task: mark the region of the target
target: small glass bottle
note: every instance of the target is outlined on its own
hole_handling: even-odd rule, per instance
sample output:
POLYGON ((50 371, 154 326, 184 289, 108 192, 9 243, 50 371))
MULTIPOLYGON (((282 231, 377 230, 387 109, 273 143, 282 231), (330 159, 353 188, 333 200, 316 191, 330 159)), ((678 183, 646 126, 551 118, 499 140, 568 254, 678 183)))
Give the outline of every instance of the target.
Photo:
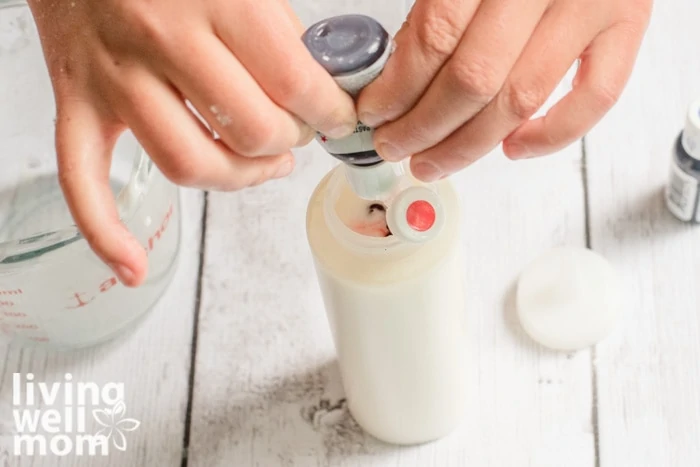
POLYGON ((688 110, 685 127, 676 140, 674 145, 673 158, 669 183, 666 189, 666 203, 670 211, 679 219, 685 222, 696 224, 700 223, 700 99, 691 104, 688 110))
MULTIPOLYGON (((398 444, 418 444, 438 439, 452 431, 463 418, 466 399, 466 342, 464 276, 465 263, 461 247, 461 210, 457 194, 449 178, 433 184, 425 184, 412 177, 407 163, 391 164, 382 160, 372 147, 371 130, 360 123, 355 134, 341 140, 331 141, 319 134, 320 142, 328 152, 341 161, 319 184, 311 197, 307 211, 307 235, 338 358, 341 374, 350 412, 359 425, 372 435, 386 442, 398 444)), ((384 29, 370 18, 355 15, 332 18, 312 26, 303 37, 313 56, 353 95, 379 74, 388 57, 390 42, 384 29)))

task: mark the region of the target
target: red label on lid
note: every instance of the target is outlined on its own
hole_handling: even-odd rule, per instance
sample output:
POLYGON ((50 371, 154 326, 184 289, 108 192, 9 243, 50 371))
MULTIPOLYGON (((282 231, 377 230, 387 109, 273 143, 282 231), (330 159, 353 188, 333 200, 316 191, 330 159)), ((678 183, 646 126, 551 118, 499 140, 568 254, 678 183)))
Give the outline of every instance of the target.
POLYGON ((428 202, 424 200, 418 200, 409 205, 406 211, 406 220, 408 225, 414 230, 421 232, 427 231, 435 224, 436 214, 434 207, 428 202))

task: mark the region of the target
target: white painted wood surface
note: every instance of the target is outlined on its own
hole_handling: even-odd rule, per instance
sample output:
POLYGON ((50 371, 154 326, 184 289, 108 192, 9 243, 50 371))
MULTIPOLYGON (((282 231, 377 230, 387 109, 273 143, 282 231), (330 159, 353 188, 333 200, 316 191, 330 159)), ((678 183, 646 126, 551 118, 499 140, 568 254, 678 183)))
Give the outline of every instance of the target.
POLYGON ((98 348, 68 353, 51 352, 46 350, 0 347, 0 459, 0 467, 75 467, 179 466, 181 461, 189 386, 191 344, 200 257, 199 247, 200 243, 203 196, 201 192, 187 189, 181 192, 182 217, 188 220, 183 223, 181 232, 183 245, 177 271, 170 286, 160 301, 134 332, 98 348), (109 458, 69 456, 60 459, 55 457, 30 457, 18 458, 13 455, 13 436, 15 428, 12 412, 12 372, 33 373, 36 381, 50 382, 63 381, 65 373, 71 373, 75 382, 94 382, 101 385, 111 382, 124 383, 126 415, 142 422, 139 429, 127 434, 127 451, 121 452, 112 449, 109 458))
POLYGON ((664 206, 662 190, 667 181, 671 151, 691 101, 700 98, 700 60, 698 56, 700 1, 656 2, 654 15, 635 72, 623 97, 615 108, 587 139, 591 237, 593 247, 614 262, 625 278, 627 309, 623 327, 616 337, 598 346, 596 353, 598 416, 600 436, 600 466, 679 467, 700 465, 700 230, 682 225, 669 214, 664 206))
MULTIPOLYGON (((470 346, 471 353, 469 404, 472 416, 458 432, 444 441, 420 447, 396 449, 378 443, 363 434, 339 405, 342 395, 329 333, 304 233, 305 206, 313 188, 333 163, 315 144, 297 152, 299 165, 292 178, 233 195, 210 195, 191 432, 189 458, 191 466, 379 466, 546 465, 591 466, 595 460, 592 423, 590 358, 587 351, 571 357, 544 352, 528 341, 519 330, 513 314, 512 287, 518 271, 538 253, 557 243, 584 245, 584 207, 579 145, 574 145, 555 158, 516 163, 508 161, 498 151, 456 179, 462 195, 466 225, 464 237, 468 259, 470 346)), ((389 2, 353 2, 351 10, 329 2, 315 4, 313 12, 300 8, 304 22, 345 11, 368 12, 396 30, 401 21, 397 7, 389 2)))
MULTIPOLYGON (((315 143, 297 152, 298 167, 291 177, 239 193, 208 195, 200 299, 197 303, 202 194, 184 190, 183 254, 175 281, 152 314, 136 332, 105 347, 70 355, 13 348, 0 348, 0 466, 59 466, 394 467, 530 466, 541 467, 692 467, 700 465, 700 306, 700 231, 678 225, 665 210, 659 194, 667 175, 671 147, 689 100, 700 95, 700 65, 694 45, 700 44, 700 31, 693 22, 700 16, 700 5, 694 0, 659 3, 633 79, 616 109, 586 138, 586 191, 581 144, 575 144, 553 157, 510 163, 498 150, 455 178, 463 203, 469 296, 468 308, 470 363, 469 418, 459 430, 444 440, 422 446, 400 448, 384 445, 362 433, 345 409, 330 336, 305 237, 305 205, 318 180, 335 164, 315 143), (589 234, 592 247, 612 260, 625 278, 628 311, 617 333, 595 349, 567 355, 546 351, 531 342, 520 329, 513 312, 513 284, 525 264, 553 245, 586 245, 586 192, 589 200, 589 234), (129 434, 129 449, 103 462, 85 458, 16 458, 10 455, 12 424, 6 419, 12 371, 34 372, 38 379, 51 380, 70 370, 77 380, 123 381, 127 388, 128 413, 142 422, 140 429, 129 434), (190 345, 196 333, 195 353, 190 345)), ((291 2, 306 25, 331 14, 361 12, 379 19, 394 33, 408 10, 401 1, 343 0, 295 0, 291 2)), ((568 90, 565 81, 554 98, 568 90)))

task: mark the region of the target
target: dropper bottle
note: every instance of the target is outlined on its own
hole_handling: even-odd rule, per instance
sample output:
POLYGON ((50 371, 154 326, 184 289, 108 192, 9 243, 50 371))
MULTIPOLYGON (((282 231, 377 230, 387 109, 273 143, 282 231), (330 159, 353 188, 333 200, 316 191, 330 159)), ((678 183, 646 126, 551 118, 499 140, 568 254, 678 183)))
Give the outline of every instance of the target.
POLYGON ((689 107, 686 114, 685 127, 677 137, 674 145, 669 182, 666 188, 665 196, 668 209, 680 220, 692 224, 700 224, 700 100, 695 100, 689 107))
MULTIPOLYGON (((303 36, 304 43, 313 56, 337 82, 339 86, 352 96, 357 97, 361 90, 379 76, 390 56, 394 45, 387 31, 374 19, 361 15, 343 15, 318 22, 308 29, 303 36)), ((353 134, 341 139, 332 139, 318 132, 317 140, 327 152, 345 164, 345 173, 352 188, 359 197, 370 200, 377 200, 387 196, 404 174, 403 164, 385 162, 375 150, 372 142, 373 130, 359 121, 353 134)))

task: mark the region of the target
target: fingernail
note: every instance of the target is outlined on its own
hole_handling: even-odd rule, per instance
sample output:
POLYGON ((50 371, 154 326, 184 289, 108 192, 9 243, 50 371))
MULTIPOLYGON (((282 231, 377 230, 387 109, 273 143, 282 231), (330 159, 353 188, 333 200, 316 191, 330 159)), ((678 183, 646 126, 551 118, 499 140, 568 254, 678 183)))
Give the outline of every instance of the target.
POLYGON ((346 123, 331 129, 325 133, 326 135, 332 137, 330 138, 337 139, 342 138, 350 135, 354 132, 356 127, 356 123, 354 122, 352 123, 346 123))
POLYGON ((359 116, 360 121, 364 124, 370 127, 374 128, 379 126, 383 124, 386 120, 382 117, 378 115, 372 113, 366 112, 362 112, 359 116))
POLYGON ((121 264, 109 264, 110 268, 115 272, 121 282, 125 285, 129 285, 133 283, 135 278, 135 274, 127 267, 121 264))
POLYGON ((521 144, 517 143, 509 143, 506 147, 506 152, 511 159, 525 159, 530 157, 533 155, 529 149, 525 146, 521 144))
POLYGON ((399 161, 405 158, 405 154, 398 148, 388 143, 379 143, 376 148, 378 152, 382 158, 388 161, 399 161))
POLYGON ((276 171, 273 176, 273 178, 279 179, 288 176, 292 171, 293 165, 291 161, 287 161, 278 167, 276 171))
POLYGON ((432 182, 440 178, 444 173, 434 164, 430 162, 425 161, 417 164, 416 165, 412 172, 415 177, 423 181, 428 182, 432 182))

